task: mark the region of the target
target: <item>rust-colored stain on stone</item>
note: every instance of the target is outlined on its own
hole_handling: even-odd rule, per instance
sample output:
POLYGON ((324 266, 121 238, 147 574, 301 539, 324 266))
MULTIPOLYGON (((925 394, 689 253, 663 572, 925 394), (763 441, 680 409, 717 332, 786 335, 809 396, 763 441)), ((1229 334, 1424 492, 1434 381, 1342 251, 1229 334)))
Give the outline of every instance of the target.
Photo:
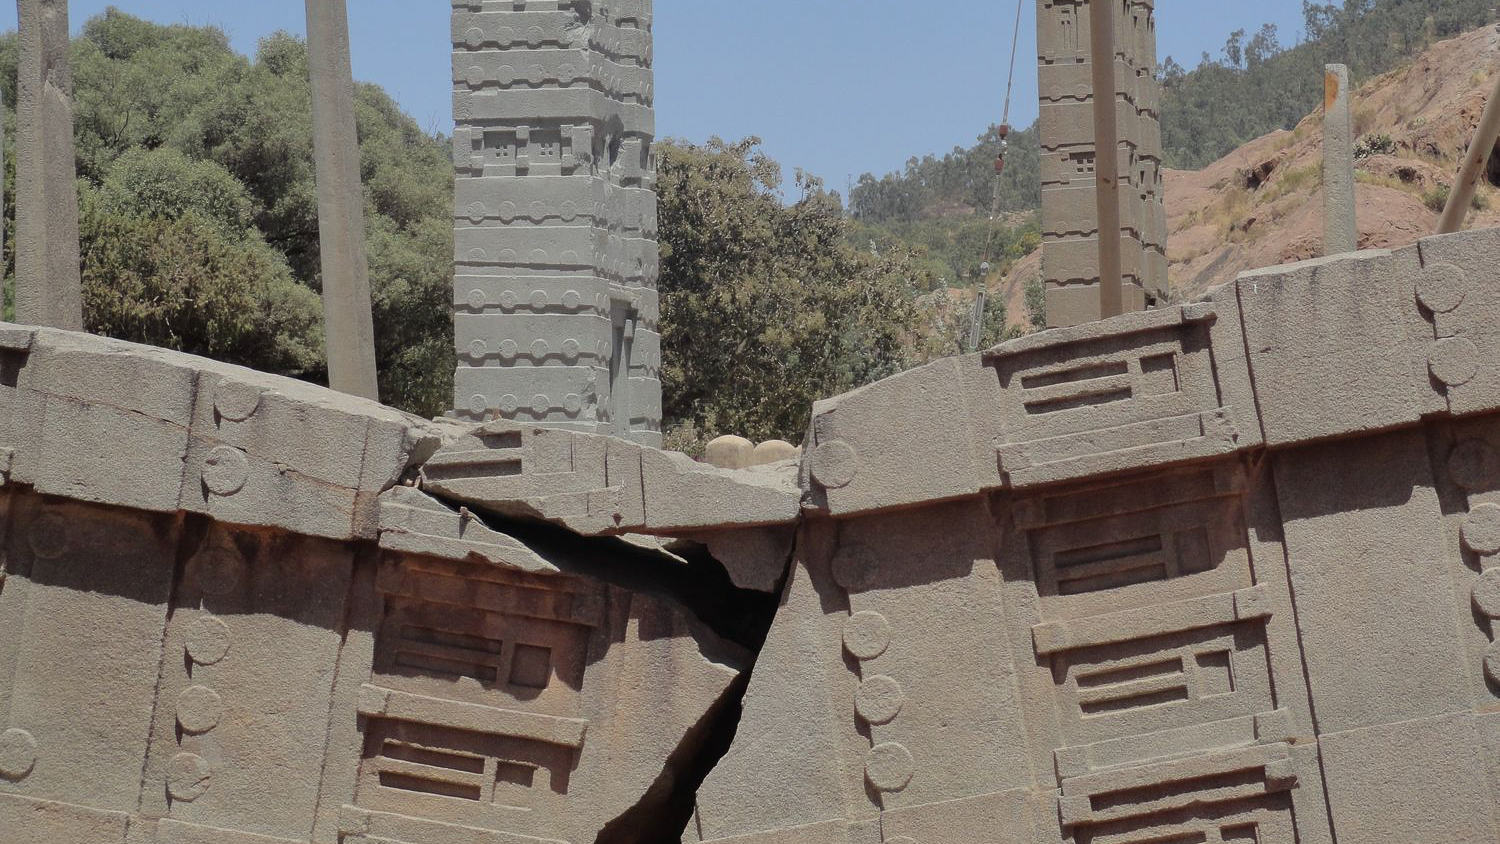
POLYGON ((1340 82, 1337 74, 1330 72, 1325 72, 1325 89, 1324 110, 1327 111, 1332 109, 1340 93, 1340 82))

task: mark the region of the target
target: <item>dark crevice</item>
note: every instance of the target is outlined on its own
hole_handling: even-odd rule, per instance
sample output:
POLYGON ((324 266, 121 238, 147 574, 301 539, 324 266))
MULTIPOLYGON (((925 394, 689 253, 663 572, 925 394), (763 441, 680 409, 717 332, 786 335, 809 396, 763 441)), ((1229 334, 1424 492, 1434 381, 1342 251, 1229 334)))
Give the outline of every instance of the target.
POLYGON ((680 606, 719 637, 757 654, 763 645, 780 597, 735 586, 726 568, 703 549, 684 547, 682 555, 651 549, 614 537, 585 537, 561 526, 509 516, 444 499, 428 489, 425 493, 457 512, 467 513, 489 529, 518 540, 567 575, 583 577, 671 601, 680 606))
POLYGON ((667 761, 661 773, 637 804, 607 824, 595 839, 595 844, 679 844, 693 816, 698 789, 716 765, 727 753, 737 731, 750 674, 747 670, 732 682, 718 701, 688 733, 667 761))
POLYGON ((654 550, 613 537, 585 537, 556 525, 485 511, 474 511, 471 505, 461 505, 428 491, 429 495, 455 511, 468 513, 489 528, 518 540, 566 574, 592 579, 674 602, 718 636, 745 648, 750 658, 719 699, 684 736, 649 789, 636 804, 603 827, 594 844, 677 844, 693 817, 698 789, 729 751, 737 733, 754 668, 771 629, 796 558, 796 540, 787 555, 774 590, 764 593, 735 586, 725 566, 712 556, 705 545, 694 542, 673 543, 670 551, 654 550))
POLYGON ((794 542, 772 595, 774 601, 771 617, 766 619, 765 631, 754 649, 752 662, 728 688, 721 698, 689 733, 667 762, 662 773, 638 804, 607 825, 596 839, 594 844, 680 844, 693 817, 698 789, 728 753, 736 737, 743 712, 743 704, 774 615, 793 570, 797 547, 794 542))

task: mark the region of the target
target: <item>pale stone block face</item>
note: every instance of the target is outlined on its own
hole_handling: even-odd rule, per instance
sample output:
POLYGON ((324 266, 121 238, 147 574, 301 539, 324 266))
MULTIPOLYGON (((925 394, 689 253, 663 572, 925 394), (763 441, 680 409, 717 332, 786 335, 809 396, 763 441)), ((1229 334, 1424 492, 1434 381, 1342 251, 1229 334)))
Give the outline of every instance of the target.
POLYGON ((1479 751, 1482 744, 1479 719, 1470 712, 1454 715, 1388 724, 1322 736, 1319 742, 1327 777, 1329 801, 1340 842, 1363 844, 1397 841, 1424 844, 1493 841, 1497 835, 1494 792, 1479 751))
POLYGON ((1443 559, 1458 552, 1447 541, 1425 444, 1415 434, 1403 433, 1278 454, 1274 469, 1284 522, 1288 560, 1298 601, 1301 639, 1308 661, 1312 691, 1320 728, 1334 732, 1441 715, 1466 707, 1468 685, 1458 657, 1463 651, 1443 559), (1391 611, 1392 595, 1400 595, 1399 611, 1391 611))
POLYGON ((1428 374, 1416 371, 1411 361, 1423 344, 1413 333, 1420 323, 1411 294, 1411 280, 1420 273, 1413 249, 1394 253, 1372 252, 1317 260, 1245 274, 1235 283, 1244 312, 1248 345, 1268 442, 1279 445, 1362 430, 1378 430, 1415 422, 1427 407, 1428 374))

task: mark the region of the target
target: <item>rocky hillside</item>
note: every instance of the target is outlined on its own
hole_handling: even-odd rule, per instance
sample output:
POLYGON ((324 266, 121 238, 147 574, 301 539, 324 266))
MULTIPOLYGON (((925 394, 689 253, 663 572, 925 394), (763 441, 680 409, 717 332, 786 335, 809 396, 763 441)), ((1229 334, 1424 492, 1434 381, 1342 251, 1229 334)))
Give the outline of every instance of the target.
MULTIPOLYGON (((1357 172, 1357 197, 1361 248, 1383 248, 1405 245, 1436 230, 1439 210, 1494 83, 1500 51, 1500 37, 1491 26, 1433 45, 1410 64, 1369 81, 1355 94, 1355 122, 1362 149, 1357 172)), ((1166 171, 1166 189, 1172 285, 1176 298, 1189 299, 1245 270, 1314 257, 1322 253, 1322 114, 1308 115, 1294 130, 1271 133, 1247 144, 1200 171, 1166 171)), ((1040 253, 1034 253, 1017 264, 1001 285, 1014 322, 1025 320, 1024 285, 1039 275, 1040 253)), ((1469 226, 1500 226, 1500 160, 1491 163, 1491 184, 1482 185, 1469 226)))

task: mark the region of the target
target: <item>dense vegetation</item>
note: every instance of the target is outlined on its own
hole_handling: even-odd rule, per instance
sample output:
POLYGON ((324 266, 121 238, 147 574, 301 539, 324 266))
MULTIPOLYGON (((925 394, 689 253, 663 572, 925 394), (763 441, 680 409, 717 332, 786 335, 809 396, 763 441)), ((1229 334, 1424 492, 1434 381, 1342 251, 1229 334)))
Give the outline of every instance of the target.
POLYGON ((661 232, 665 415, 691 437, 732 431, 756 439, 801 435, 812 401, 896 373, 913 361, 913 333, 919 321, 911 280, 922 272, 906 249, 858 250, 851 245, 841 203, 817 181, 798 172, 795 185, 802 197, 789 205, 781 201, 781 169, 757 149, 760 140, 752 138, 731 145, 716 138, 701 146, 679 142, 659 145, 660 228, 661 232))
MULTIPOLYGON (((303 41, 281 32, 262 40, 253 59, 236 54, 218 29, 158 25, 112 10, 87 22, 72 46, 86 323, 90 330, 313 380, 324 379, 319 247, 306 58, 303 41)), ((938 319, 918 294, 935 286, 928 263, 900 244, 861 247, 838 198, 799 172, 797 202, 783 201, 780 169, 750 139, 737 144, 660 143, 666 410, 680 445, 725 432, 800 439, 812 401, 887 375, 953 348, 960 325, 938 319), (955 338, 930 338, 934 326, 954 332, 955 338)), ((454 360, 450 314, 452 177, 448 138, 426 134, 375 85, 358 85, 357 115, 382 398, 424 416, 440 414, 450 406, 454 360)), ((14 127, 16 35, 0 36, 0 86, 8 127, 14 127)), ((1005 323, 1002 304, 989 321, 1005 323)))
MULTIPOLYGON (((263 40, 253 61, 234 52, 219 29, 157 25, 112 10, 87 22, 73 47, 86 325, 92 330, 315 380, 323 378, 318 227, 312 157, 310 94, 303 42, 282 33, 263 40)), ((382 394, 391 402, 424 413, 437 413, 450 402, 452 353, 448 310, 451 266, 451 170, 445 142, 423 132, 376 86, 360 85, 357 104, 382 394)), ((15 105, 16 36, 0 38, 0 87, 8 113, 15 105)))
MULTIPOLYGON (((952 288, 993 281, 1038 244, 1038 138, 1034 128, 1012 134, 1005 175, 996 183, 991 166, 1000 144, 993 128, 973 148, 912 160, 901 174, 861 177, 846 208, 815 179, 797 173, 794 202, 785 202, 780 168, 760 152, 757 141, 659 144, 666 413, 681 445, 728 430, 754 437, 799 437, 812 401, 934 357, 965 349, 973 301, 952 288)), ((324 377, 316 202, 305 47, 282 32, 262 40, 254 58, 237 55, 219 29, 157 25, 111 10, 89 21, 73 45, 86 323, 91 330, 314 380, 324 377)), ((424 132, 377 86, 359 85, 357 112, 382 396, 392 404, 429 416, 448 408, 454 364, 450 317, 452 179, 447 139, 424 132)), ((1171 164, 1197 166, 1270 129, 1288 125, 1316 106, 1322 62, 1342 59, 1359 78, 1388 69, 1430 42, 1488 21, 1494 0, 1351 0, 1344 8, 1305 2, 1306 38, 1284 50, 1273 28, 1231 35, 1219 59, 1205 58, 1192 72, 1169 60, 1164 66, 1166 143, 1171 164)), ((14 126, 16 36, 0 36, 0 85, 8 126, 14 126)), ((983 344, 1003 339, 1007 317, 1001 296, 991 296, 981 332, 983 344)), ((1029 283, 1025 299, 1033 326, 1041 319, 1040 289, 1029 283)), ((8 237, 4 263, 14 265, 8 237)))
POLYGON ((1343 5, 1303 2, 1305 30, 1298 44, 1284 49, 1276 27, 1268 24, 1251 37, 1242 29, 1231 34, 1217 59, 1204 52, 1196 69, 1189 71, 1170 57, 1162 65, 1164 92, 1162 111, 1165 157, 1169 166, 1196 170, 1247 142, 1277 129, 1288 129, 1317 108, 1323 91, 1322 70, 1326 62, 1347 64, 1356 83, 1399 66, 1437 40, 1450 37, 1494 21, 1496 6, 1494 0, 1348 0, 1343 5))
MULTIPOLYGON (((1304 33, 1295 46, 1283 47, 1276 26, 1266 25, 1252 36, 1243 30, 1230 34, 1218 58, 1205 53, 1191 71, 1170 56, 1163 61, 1161 74, 1164 88, 1161 117, 1166 164, 1179 169, 1199 169, 1247 142, 1274 130, 1290 128, 1319 106, 1325 62, 1347 63, 1356 82, 1395 68, 1433 42, 1494 21, 1495 0, 1348 0, 1343 4, 1303 2, 1304 33)), ((850 210, 859 219, 882 227, 928 219, 988 213, 993 193, 992 162, 999 147, 995 127, 991 127, 971 149, 957 148, 945 155, 910 159, 904 171, 880 178, 864 174, 850 193, 850 210)), ((1001 213, 1029 212, 1039 208, 1038 138, 1035 126, 1014 134, 999 192, 1001 213)))

